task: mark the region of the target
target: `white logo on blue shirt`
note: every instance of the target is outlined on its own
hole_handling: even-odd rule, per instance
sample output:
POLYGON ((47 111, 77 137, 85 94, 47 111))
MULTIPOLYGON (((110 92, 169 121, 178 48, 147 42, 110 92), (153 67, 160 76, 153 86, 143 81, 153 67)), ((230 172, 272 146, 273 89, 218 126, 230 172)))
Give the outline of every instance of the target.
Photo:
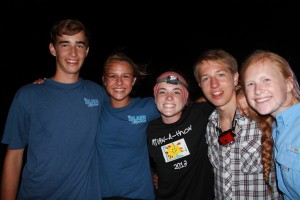
POLYGON ((99 100, 97 99, 92 99, 84 98, 84 101, 87 106, 88 104, 88 108, 89 107, 99 106, 99 100))
POLYGON ((134 116, 132 116, 128 115, 128 120, 132 123, 130 124, 134 124, 145 123, 146 121, 146 115, 134 116))

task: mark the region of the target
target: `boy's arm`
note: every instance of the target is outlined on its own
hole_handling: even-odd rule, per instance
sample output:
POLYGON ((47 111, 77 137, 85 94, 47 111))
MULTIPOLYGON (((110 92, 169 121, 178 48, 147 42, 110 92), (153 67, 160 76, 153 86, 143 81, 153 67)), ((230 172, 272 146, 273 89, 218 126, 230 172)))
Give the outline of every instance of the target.
POLYGON ((16 199, 19 183, 21 171, 23 163, 23 159, 24 149, 12 150, 8 148, 5 157, 3 167, 1 187, 1 193, 0 191, 1 196, 1 200, 14 200, 16 199))

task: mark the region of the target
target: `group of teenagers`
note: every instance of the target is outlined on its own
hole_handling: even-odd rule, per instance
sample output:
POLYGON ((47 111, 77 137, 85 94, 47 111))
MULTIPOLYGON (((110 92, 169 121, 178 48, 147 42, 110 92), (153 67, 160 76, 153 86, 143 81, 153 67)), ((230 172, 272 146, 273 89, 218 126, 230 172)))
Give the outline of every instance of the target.
POLYGON ((251 199, 278 199, 293 200, 300 199, 300 124, 298 120, 300 113, 300 90, 294 73, 286 60, 276 53, 264 50, 255 51, 243 63, 239 72, 236 59, 229 53, 221 49, 213 49, 205 51, 197 58, 193 68, 195 77, 205 97, 205 102, 191 102, 189 96, 189 85, 183 74, 175 70, 167 70, 157 77, 153 89, 153 97, 131 97, 132 89, 137 82, 146 75, 145 71, 124 53, 114 52, 107 58, 104 64, 102 79, 103 87, 96 83, 80 77, 79 72, 89 51, 88 31, 79 20, 67 19, 55 23, 51 30, 50 52, 56 59, 56 73, 38 84, 26 84, 17 91, 9 111, 3 136, 1 142, 8 145, 3 167, 1 193, 1 200, 19 199, 42 200, 95 200, 99 199, 108 200, 146 200, 251 199), (245 112, 237 108, 244 103, 245 112))

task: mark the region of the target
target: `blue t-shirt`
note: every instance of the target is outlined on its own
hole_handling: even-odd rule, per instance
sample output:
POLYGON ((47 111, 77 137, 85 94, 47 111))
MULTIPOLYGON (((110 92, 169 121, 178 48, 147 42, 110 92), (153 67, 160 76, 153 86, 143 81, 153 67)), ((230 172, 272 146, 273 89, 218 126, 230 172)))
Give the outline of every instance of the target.
POLYGON ((300 200, 300 105, 299 103, 282 112, 276 116, 276 124, 274 121, 273 128, 274 150, 274 154, 278 184, 279 189, 284 193, 284 199, 291 200, 300 200))
POLYGON ((102 108, 105 91, 101 86, 93 82, 81 79, 77 82, 72 84, 65 84, 56 82, 48 78, 43 84, 29 84, 22 87, 17 91, 10 109, 7 120, 4 134, 2 139, 2 143, 9 144, 9 149, 22 149, 27 147, 27 158, 22 175, 18 196, 19 199, 44 200, 60 199, 65 200, 90 200, 101 199, 101 195, 98 168, 97 151, 95 145, 95 137, 98 130, 100 113, 102 108))
POLYGON ((146 98, 132 98, 130 104, 122 108, 112 108, 108 101, 106 102, 104 108, 101 113, 101 123, 99 133, 96 138, 97 147, 100 160, 99 160, 101 176, 100 178, 101 182, 102 196, 105 197, 117 197, 115 196, 139 199, 154 199, 153 183, 151 174, 146 137, 146 129, 149 122, 159 117, 160 115, 157 109, 153 98, 148 97, 146 98))

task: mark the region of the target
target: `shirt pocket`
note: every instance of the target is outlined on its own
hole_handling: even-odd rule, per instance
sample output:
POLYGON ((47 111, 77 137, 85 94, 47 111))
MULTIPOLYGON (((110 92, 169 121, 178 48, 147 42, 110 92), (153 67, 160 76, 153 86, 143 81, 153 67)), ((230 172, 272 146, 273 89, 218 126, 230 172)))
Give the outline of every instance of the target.
POLYGON ((261 145, 260 138, 252 138, 248 140, 241 141, 241 147, 240 151, 241 155, 241 171, 246 174, 253 174, 262 173, 263 167, 261 163, 261 145))
MULTIPOLYGON (((289 145, 276 155, 276 161, 279 165, 282 176, 284 183, 286 183, 288 187, 293 188, 296 190, 297 188, 299 191, 300 185, 300 180, 299 182, 300 176, 300 148, 290 145, 289 145)), ((298 190, 298 194, 300 195, 300 193, 298 190)))

